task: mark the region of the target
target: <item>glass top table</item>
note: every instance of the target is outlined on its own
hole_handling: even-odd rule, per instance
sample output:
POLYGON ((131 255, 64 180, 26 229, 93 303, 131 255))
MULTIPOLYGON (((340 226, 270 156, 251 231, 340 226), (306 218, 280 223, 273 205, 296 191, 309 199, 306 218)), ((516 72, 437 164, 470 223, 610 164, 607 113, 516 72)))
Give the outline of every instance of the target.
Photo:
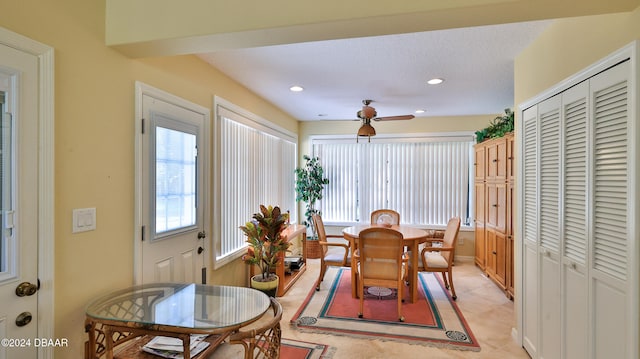
POLYGON ((137 336, 148 334, 178 337, 183 339, 185 354, 188 353, 189 338, 190 334, 216 334, 223 339, 233 331, 258 319, 268 310, 271 301, 267 295, 252 288, 228 286, 215 286, 195 284, 161 283, 151 283, 132 287, 107 294, 92 301, 86 308, 86 321, 90 347, 92 352, 100 352, 100 345, 104 346, 108 358, 113 357, 113 348, 121 343, 116 339, 111 343, 109 332, 132 333, 137 336), (98 327, 98 331, 105 331, 106 343, 96 343, 97 337, 103 337, 92 332, 98 327))

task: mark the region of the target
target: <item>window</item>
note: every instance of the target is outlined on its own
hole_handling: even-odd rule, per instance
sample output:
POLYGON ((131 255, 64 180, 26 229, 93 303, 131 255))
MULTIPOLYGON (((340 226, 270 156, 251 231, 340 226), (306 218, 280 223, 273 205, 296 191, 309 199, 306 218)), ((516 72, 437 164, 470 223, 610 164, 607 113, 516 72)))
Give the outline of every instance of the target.
POLYGON ((155 191, 155 233, 159 235, 171 231, 192 227, 196 225, 196 170, 197 152, 196 135, 168 128, 157 126, 155 130, 155 178, 156 182, 155 191))
POLYGON ((370 214, 374 209, 391 208, 401 213, 401 223, 429 227, 443 227, 452 216, 459 216, 466 224, 470 215, 470 188, 472 172, 473 135, 466 134, 447 134, 435 136, 377 138, 373 143, 355 143, 352 138, 348 140, 321 138, 312 138, 313 155, 318 156, 330 183, 325 188, 319 207, 326 222, 334 224, 347 224, 355 222, 368 222, 370 214))
POLYGON ((239 227, 245 224, 259 209, 259 204, 279 206, 284 211, 290 211, 291 221, 296 222, 295 181, 295 173, 297 154, 297 139, 296 135, 223 100, 216 98, 216 117, 215 122, 216 140, 216 190, 217 198, 214 213, 214 246, 215 250, 214 267, 218 267, 243 254, 246 246, 245 238, 239 227))

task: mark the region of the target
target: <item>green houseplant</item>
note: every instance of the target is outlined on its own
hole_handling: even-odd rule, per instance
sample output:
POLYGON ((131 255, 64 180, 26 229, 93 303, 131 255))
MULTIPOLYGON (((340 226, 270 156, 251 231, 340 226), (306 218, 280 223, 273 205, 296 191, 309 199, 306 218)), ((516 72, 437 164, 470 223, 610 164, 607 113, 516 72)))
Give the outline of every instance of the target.
POLYGON ((280 253, 287 251, 291 244, 286 237, 282 236, 282 233, 287 226, 288 218, 288 213, 282 213, 278 206, 273 207, 269 206, 260 205, 260 212, 256 213, 252 216, 253 220, 248 222, 240 228, 247 237, 246 241, 249 245, 247 252, 242 258, 244 262, 250 265, 257 265, 260 269, 260 273, 252 277, 252 287, 266 291, 270 295, 275 297, 279 278, 272 270, 280 259, 280 253))
POLYGON ((476 136, 477 143, 480 143, 487 139, 503 137, 506 134, 514 130, 514 112, 510 109, 506 108, 504 114, 496 117, 490 122, 489 126, 483 129, 479 130, 475 132, 476 136))
POLYGON ((300 167, 295 169, 296 177, 296 189, 297 195, 296 200, 306 202, 305 218, 307 219, 302 224, 312 227, 313 238, 317 240, 317 236, 313 227, 312 224, 311 218, 313 214, 320 213, 315 207, 315 203, 323 197, 322 193, 324 186, 329 183, 328 178, 324 178, 323 168, 320 164, 318 157, 311 157, 307 155, 302 156, 306 162, 305 167, 300 167))

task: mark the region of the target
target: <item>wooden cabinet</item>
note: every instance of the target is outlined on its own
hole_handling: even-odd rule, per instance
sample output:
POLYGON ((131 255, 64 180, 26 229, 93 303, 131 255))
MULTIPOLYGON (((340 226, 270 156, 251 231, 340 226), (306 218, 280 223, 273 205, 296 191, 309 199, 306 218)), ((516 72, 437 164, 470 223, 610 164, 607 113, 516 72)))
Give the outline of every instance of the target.
POLYGON ((475 182, 475 263, 504 291, 508 297, 513 298, 513 242, 512 219, 514 171, 513 154, 514 147, 513 134, 509 134, 504 137, 489 140, 474 146, 476 172, 474 176, 475 182))

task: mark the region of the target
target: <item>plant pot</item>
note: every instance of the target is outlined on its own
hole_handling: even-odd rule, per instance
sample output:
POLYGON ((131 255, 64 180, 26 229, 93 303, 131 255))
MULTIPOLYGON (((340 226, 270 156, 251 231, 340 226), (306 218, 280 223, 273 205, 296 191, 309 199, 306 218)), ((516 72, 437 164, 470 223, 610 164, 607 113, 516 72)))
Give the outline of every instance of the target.
POLYGON ((273 280, 267 281, 262 281, 262 274, 258 274, 251 277, 251 287, 258 290, 262 291, 270 297, 276 297, 279 281, 279 277, 273 273, 272 276, 273 280))
POLYGON ((306 243, 306 257, 310 259, 318 259, 320 258, 322 254, 322 250, 318 240, 307 240, 306 243))

